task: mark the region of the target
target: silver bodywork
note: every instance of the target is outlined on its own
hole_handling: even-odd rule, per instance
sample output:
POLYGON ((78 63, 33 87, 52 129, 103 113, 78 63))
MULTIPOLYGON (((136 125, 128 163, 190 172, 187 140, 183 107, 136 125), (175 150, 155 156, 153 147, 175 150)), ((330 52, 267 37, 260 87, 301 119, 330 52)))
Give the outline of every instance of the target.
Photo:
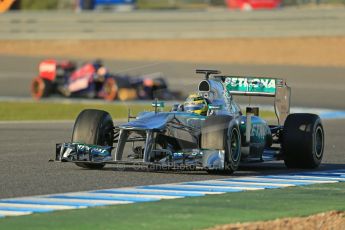
MULTIPOLYGON (((210 104, 207 116, 204 116, 182 111, 158 112, 156 107, 155 112, 144 112, 140 114, 133 120, 121 125, 115 127, 114 151, 110 150, 108 154, 101 163, 119 164, 117 163, 129 164, 160 165, 175 168, 190 166, 206 169, 224 169, 225 153, 224 149, 200 149, 200 136, 203 123, 208 116, 221 115, 228 115, 240 121, 240 126, 245 124, 244 139, 244 149, 249 149, 251 142, 256 145, 261 159, 263 150, 265 146, 267 135, 271 134, 268 126, 263 120, 256 116, 252 118, 250 113, 243 117, 238 105, 233 100, 232 95, 248 95, 248 92, 229 92, 225 83, 233 76, 216 76, 212 79, 209 79, 209 75, 219 73, 218 71, 200 70, 196 72, 205 74, 205 79, 200 82, 198 88, 198 93, 207 99, 210 104), (139 157, 134 160, 124 160, 124 153, 125 147, 128 143, 132 144, 132 149, 139 157), (255 134, 253 127, 261 127, 262 134, 255 134), (259 139, 264 137, 264 141, 259 139)), ((256 96, 266 96, 275 97, 275 109, 279 125, 283 124, 290 110, 290 89, 283 80, 275 79, 276 87, 274 93, 260 92, 249 93, 256 96)), ((78 156, 78 148, 85 149, 78 143, 70 143, 61 145, 55 159, 68 161, 69 156, 78 156)), ((91 150, 88 152, 82 152, 84 158, 87 159, 86 153, 91 154, 91 150)), ((243 155, 248 157, 250 151, 247 150, 248 153, 243 155)), ((93 159, 90 154, 89 159, 93 159)), ((97 146, 98 149, 103 147, 97 146)), ((153 105, 157 106, 157 102, 153 105)))

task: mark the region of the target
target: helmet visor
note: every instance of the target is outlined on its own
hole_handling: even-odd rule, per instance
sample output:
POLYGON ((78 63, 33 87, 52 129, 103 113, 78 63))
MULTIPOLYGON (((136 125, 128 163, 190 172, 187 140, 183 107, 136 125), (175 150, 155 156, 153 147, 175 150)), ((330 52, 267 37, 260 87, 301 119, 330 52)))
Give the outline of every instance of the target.
POLYGON ((190 112, 198 110, 202 110, 205 106, 204 104, 200 104, 196 105, 185 105, 185 111, 190 112))

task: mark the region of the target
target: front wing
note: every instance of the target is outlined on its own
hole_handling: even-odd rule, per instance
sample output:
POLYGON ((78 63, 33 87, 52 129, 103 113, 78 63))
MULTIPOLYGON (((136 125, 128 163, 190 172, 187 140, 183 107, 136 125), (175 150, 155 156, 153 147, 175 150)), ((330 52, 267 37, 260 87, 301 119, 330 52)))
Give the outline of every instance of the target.
MULTIPOLYGON (((174 153, 168 152, 165 158, 161 159, 160 161, 146 162, 142 159, 130 160, 123 161, 125 160, 116 161, 112 156, 113 146, 108 146, 88 145, 81 143, 62 143, 60 144, 56 144, 56 148, 55 161, 62 162, 82 163, 99 164, 109 164, 151 166, 164 169, 195 169, 218 170, 224 169, 224 150, 193 149, 181 151, 174 153)), ((154 150, 151 154, 155 154, 154 150)))

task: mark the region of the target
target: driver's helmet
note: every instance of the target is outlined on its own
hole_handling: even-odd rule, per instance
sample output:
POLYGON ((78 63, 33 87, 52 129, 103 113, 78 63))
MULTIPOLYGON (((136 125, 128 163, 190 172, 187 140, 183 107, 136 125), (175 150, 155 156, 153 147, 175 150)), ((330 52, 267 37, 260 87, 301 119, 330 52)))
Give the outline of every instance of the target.
POLYGON ((93 61, 92 64, 96 70, 97 70, 102 67, 104 66, 103 63, 104 62, 100 59, 97 59, 93 61))
POLYGON ((189 112, 201 115, 207 115, 208 108, 208 104, 207 100, 203 97, 195 93, 189 95, 184 104, 184 110, 187 112, 189 112))

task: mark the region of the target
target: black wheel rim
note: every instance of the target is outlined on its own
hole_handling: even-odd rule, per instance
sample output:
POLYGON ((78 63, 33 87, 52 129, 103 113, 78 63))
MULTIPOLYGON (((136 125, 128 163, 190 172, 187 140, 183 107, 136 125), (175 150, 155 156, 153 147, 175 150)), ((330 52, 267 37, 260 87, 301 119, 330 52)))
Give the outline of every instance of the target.
POLYGON ((108 94, 110 94, 112 91, 113 86, 112 85, 110 82, 106 82, 108 83, 105 85, 105 92, 108 94))
POLYGON ((106 122, 102 135, 101 144, 104 146, 112 146, 113 140, 113 127, 111 123, 111 122, 107 123, 106 122))
POLYGON ((230 147, 230 151, 231 157, 233 162, 237 162, 239 159, 240 154, 239 147, 239 134, 237 129, 233 129, 231 135, 230 147))
POLYGON ((322 157, 323 151, 323 147, 324 143, 323 138, 323 131, 320 125, 316 129, 314 137, 314 151, 317 158, 320 159, 322 157))
POLYGON ((37 81, 35 82, 34 83, 33 89, 35 90, 33 90, 36 95, 39 91, 40 87, 38 82, 37 81))
POLYGON ((34 81, 32 89, 33 89, 33 94, 37 96, 39 96, 42 92, 42 87, 43 87, 40 82, 41 81, 38 80, 34 81))

